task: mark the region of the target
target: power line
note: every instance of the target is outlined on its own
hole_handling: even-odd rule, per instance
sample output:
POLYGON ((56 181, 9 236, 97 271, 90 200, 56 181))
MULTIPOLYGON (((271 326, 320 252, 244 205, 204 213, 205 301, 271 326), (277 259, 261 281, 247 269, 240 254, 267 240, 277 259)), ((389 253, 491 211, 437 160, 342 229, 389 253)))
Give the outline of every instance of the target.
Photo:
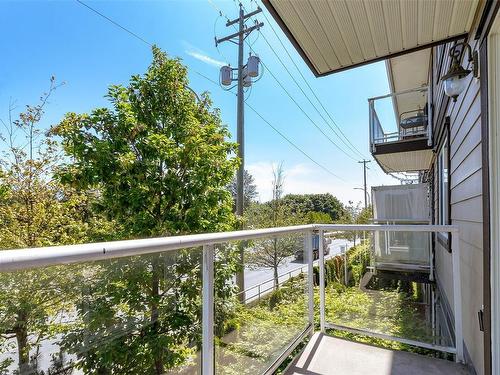
MULTIPOLYGON (((359 151, 351 144, 347 143, 331 125, 329 121, 325 117, 318 108, 312 101, 307 93, 303 89, 301 84, 299 84, 279 55, 275 50, 265 35, 261 30, 258 34, 261 34, 264 40, 270 49, 276 57, 280 63, 304 96, 313 107, 325 123, 344 145, 351 151, 358 156, 364 157, 362 153, 359 151)), ((319 101, 319 99, 307 82, 293 60, 291 61, 296 67, 302 77, 313 93, 317 101, 319 101)), ((289 57, 291 58, 287 50, 285 50, 289 57)), ((326 111, 326 110, 323 106, 323 110, 326 111)), ((332 121, 331 117, 329 116, 331 121, 332 121)), ((347 151, 342 151, 345 153, 347 151)), ((320 105, 322 105, 320 101, 320 105)))
POLYGON ((283 85, 265 63, 262 60, 261 62, 264 67, 278 84, 281 88, 299 109, 307 118, 325 137, 332 144, 339 150, 354 161, 357 161, 357 159, 344 151, 340 146, 335 143, 324 131, 309 115, 295 99, 283 85))
MULTIPOLYGON (((348 157, 354 161, 357 161, 357 159, 349 154, 342 148, 329 136, 324 131, 309 115, 295 99, 283 85, 280 81, 265 63, 262 61, 260 62, 278 84, 281 88, 292 101, 313 125, 313 126, 317 128, 329 142, 348 157)), ((251 51, 256 54, 251 45, 245 40, 251 51)), ((214 5, 215 8, 219 13, 224 15, 221 10, 214 5)), ((309 100, 308 96, 303 92, 307 99, 309 100)), ((211 0, 208 1, 211 2, 211 0)))
POLYGON ((113 24, 131 35, 146 44, 151 47, 154 45, 143 38, 142 37, 116 22, 102 13, 80 0, 74 0, 76 1, 93 12, 97 14, 101 17, 105 19, 113 24))
MULTIPOLYGON (((277 53, 272 47, 270 43, 265 36, 261 30, 258 34, 261 34, 267 44, 280 63, 304 96, 313 107, 319 115, 327 125, 340 140, 346 145, 349 150, 350 147, 339 135, 333 127, 332 127, 324 116, 317 107, 308 96, 292 74, 277 53)), ((349 157, 351 157, 345 150, 337 146, 341 151, 349 157)))
POLYGON ((334 173, 330 170, 315 160, 299 147, 292 142, 292 141, 276 128, 249 104, 245 103, 250 109, 276 132, 292 146, 300 152, 307 158, 322 169, 328 173, 344 182, 346 182, 346 180, 334 173))
MULTIPOLYGON (((316 165, 331 175, 345 182, 343 178, 337 175, 317 161, 310 156, 303 150, 276 128, 249 104, 246 101, 245 104, 247 106, 269 126, 286 141, 308 159, 316 165)), ((126 32, 144 43, 149 46, 153 45, 135 33, 130 30, 119 24, 115 21, 93 8, 89 6, 80 0, 74 0, 100 16, 126 32)), ((192 71, 215 85, 219 86, 219 83, 205 75, 193 69, 192 71)), ((210 4, 212 2, 209 0, 210 4)), ((219 10, 221 14, 223 13, 219 10)))
MULTIPOLYGON (((298 146, 290 139, 272 124, 252 106, 249 103, 245 102, 245 105, 251 110, 279 135, 294 148, 297 150, 313 163, 331 175, 339 179, 344 182, 346 182, 346 180, 339 176, 323 165, 314 159, 308 154, 298 146)), ((219 85, 219 83, 203 74, 199 72, 193 71, 197 74, 205 79, 206 79, 215 85, 219 85)), ((234 92, 230 91, 233 95, 237 95, 234 92)))
MULTIPOLYGON (((344 139, 342 139, 332 127, 332 130, 341 140, 346 146, 363 158, 366 157, 360 152, 356 146, 354 146, 347 136, 343 132, 324 105, 315 92, 307 80, 284 44, 264 11, 263 15, 271 29, 281 45, 283 49, 298 72, 304 82, 311 92, 314 97, 328 117, 333 124, 342 135, 344 139)), ((281 60, 266 38, 262 31, 260 32, 268 45, 273 52, 278 58, 281 63, 281 60)), ((286 67, 285 68, 292 78, 294 77, 290 73, 286 67)), ((302 92, 302 89, 299 85, 299 87, 302 92)), ((331 128, 328 122, 327 125, 331 128)), ((255 0, 251 0, 252 3, 255 0)), ((283 67, 285 65, 282 63, 283 67)))

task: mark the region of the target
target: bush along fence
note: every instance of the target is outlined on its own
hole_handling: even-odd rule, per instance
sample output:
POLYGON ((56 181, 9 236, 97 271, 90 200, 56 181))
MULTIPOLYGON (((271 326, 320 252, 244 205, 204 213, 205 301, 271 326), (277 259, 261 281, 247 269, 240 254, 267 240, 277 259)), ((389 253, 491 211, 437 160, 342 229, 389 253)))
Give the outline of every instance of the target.
MULTIPOLYGON (((348 251, 346 255, 337 255, 326 260, 325 261, 325 287, 330 283, 335 283, 348 284, 345 286, 352 286, 359 285, 361 279, 370 265, 370 248, 368 243, 365 243, 351 247, 348 251), (344 265, 347 260, 347 267, 344 265), (347 278, 345 275, 347 270, 347 278)), ((313 269, 314 275, 313 279, 315 286, 319 286, 319 267, 315 265, 313 269)))

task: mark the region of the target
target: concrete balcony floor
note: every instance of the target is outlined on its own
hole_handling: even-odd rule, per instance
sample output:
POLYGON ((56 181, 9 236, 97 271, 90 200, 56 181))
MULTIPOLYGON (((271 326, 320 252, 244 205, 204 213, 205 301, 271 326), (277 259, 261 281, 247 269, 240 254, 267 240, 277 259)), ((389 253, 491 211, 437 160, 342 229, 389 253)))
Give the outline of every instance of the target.
POLYGON ((384 349, 364 344, 353 342, 317 333, 312 338, 301 355, 296 358, 286 372, 287 375, 358 375, 362 374, 377 375, 462 375, 469 374, 465 366, 449 361, 442 360, 411 353, 384 349))

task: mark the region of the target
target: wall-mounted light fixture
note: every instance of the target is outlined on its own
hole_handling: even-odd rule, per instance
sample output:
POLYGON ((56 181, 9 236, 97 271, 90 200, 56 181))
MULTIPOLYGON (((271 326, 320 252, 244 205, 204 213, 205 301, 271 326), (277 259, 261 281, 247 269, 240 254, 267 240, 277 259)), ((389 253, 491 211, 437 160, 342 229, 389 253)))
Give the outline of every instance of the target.
POLYGON ((464 42, 460 42, 451 47, 449 53, 450 56, 453 60, 449 71, 441 79, 444 83, 444 90, 446 95, 452 98, 455 103, 457 98, 465 89, 467 82, 466 77, 472 72, 474 73, 474 77, 477 77, 477 52, 472 53, 470 45, 464 42), (468 62, 472 62, 472 70, 464 69, 461 64, 460 61, 461 54, 464 48, 467 50, 468 56, 468 62), (462 49, 458 48, 462 45, 462 49))

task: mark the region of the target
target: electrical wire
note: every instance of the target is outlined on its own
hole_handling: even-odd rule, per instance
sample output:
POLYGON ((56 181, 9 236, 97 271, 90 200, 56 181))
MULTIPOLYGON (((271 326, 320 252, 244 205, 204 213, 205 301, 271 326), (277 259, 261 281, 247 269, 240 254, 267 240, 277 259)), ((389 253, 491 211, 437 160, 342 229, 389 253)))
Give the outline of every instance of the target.
POLYGON ((84 2, 80 0, 74 0, 76 1, 80 4, 92 11, 113 24, 119 28, 123 30, 144 43, 151 47, 154 45, 137 34, 125 27, 116 22, 102 13, 93 8, 84 2))
MULTIPOLYGON (((357 150, 358 149, 346 142, 338 132, 331 126, 329 122, 314 103, 312 101, 307 93, 303 89, 301 84, 299 84, 279 55, 273 47, 265 35, 259 29, 259 34, 261 34, 264 40, 277 59, 293 81, 297 87, 329 128, 348 149, 363 158, 363 154, 357 150)), ((311 87, 310 89, 313 93, 314 92, 311 87)), ((343 153, 347 153, 344 149, 343 153)), ((316 94, 314 94, 318 101, 316 94)), ((288 51, 285 52, 288 54, 288 51)))
POLYGON ((329 169, 318 162, 311 157, 304 151, 294 143, 280 131, 276 128, 258 112, 249 104, 245 102, 246 106, 250 109, 263 121, 268 125, 292 146, 301 153, 308 159, 316 165, 331 175, 344 182, 348 182, 345 179, 334 173, 329 169))
MULTIPOLYGON (((335 173, 314 159, 297 145, 283 133, 277 128, 273 125, 251 105, 245 101, 245 105, 251 110, 279 135, 294 148, 297 150, 313 163, 331 175, 344 182, 346 182, 346 180, 335 173)), ((215 85, 218 85, 218 83, 212 79, 201 73, 196 71, 193 72, 206 79, 215 85)), ((230 92, 237 96, 234 92, 230 92)))
MULTIPOLYGON (((339 176, 323 165, 315 160, 280 131, 274 126, 257 111, 249 104, 245 101, 245 105, 250 109, 269 126, 288 143, 294 148, 302 154, 308 159, 316 165, 325 171, 329 174, 335 177, 340 180, 345 182, 345 179, 339 176)), ((135 33, 114 21, 100 12, 89 6, 80 0, 74 0, 105 19, 126 32, 144 43, 149 46, 153 45, 135 33)), ((214 84, 215 85, 219 86, 219 83, 207 76, 195 70, 192 70, 193 72, 214 84)), ((211 0, 207 0, 212 4, 211 0)))
MULTIPOLYGON (((276 57, 280 63, 304 96, 313 107, 319 115, 327 125, 340 140, 345 144, 348 149, 351 147, 346 143, 329 123, 323 115, 305 92, 302 87, 297 81, 293 75, 288 69, 285 64, 279 56, 277 52, 273 49, 271 45, 263 33, 259 31, 269 48, 273 53, 276 57)), ((357 160, 357 158, 353 158, 346 150, 337 145, 337 148, 346 155, 352 159, 357 160)), ((265 64, 262 62, 263 66, 265 64)))
POLYGON ((340 146, 335 143, 332 139, 310 116, 295 99, 275 75, 262 60, 261 63, 267 71, 273 78, 290 99, 311 123, 312 123, 315 128, 319 130, 328 141, 347 156, 353 160, 357 162, 358 159, 345 152, 340 146))
MULTIPOLYGON (((357 148, 352 143, 349 139, 343 132, 335 121, 330 113, 326 108, 323 103, 319 98, 316 93, 310 85, 288 50, 266 14, 263 11, 262 14, 287 55, 290 60, 298 72, 300 76, 314 97, 328 117, 332 123, 336 128, 342 136, 341 138, 332 127, 332 130, 335 133, 347 147, 356 153, 364 159, 365 155, 357 148)), ((259 30, 259 34, 261 34, 272 51, 277 57, 285 68, 290 76, 295 80, 284 64, 281 61, 275 50, 274 50, 265 36, 262 31, 259 30)), ((303 92, 301 86, 296 83, 301 90, 303 92)), ((325 120, 328 126, 331 128, 330 124, 325 120)), ((255 0, 251 0, 251 2, 256 2, 255 0)))
MULTIPOLYGON (((319 130, 328 141, 340 151, 355 162, 359 160, 348 153, 341 147, 329 136, 323 131, 322 127, 319 126, 295 99, 265 63, 261 59, 261 63, 265 69, 269 72, 275 81, 292 101, 313 125, 315 127, 319 130)), ((291 74, 281 60, 278 55, 276 55, 282 64, 294 81, 299 88, 309 101, 316 109, 321 116, 322 116, 318 109, 314 105, 291 74)), ((252 47, 249 42, 245 40, 246 43, 252 52, 256 54, 255 50, 252 47)), ((276 54, 270 45, 269 44, 270 49, 276 54)), ((328 123, 323 116, 324 121, 328 124, 328 123)), ((221 10, 217 8, 218 11, 221 12, 221 10)), ((245 9, 244 5, 243 7, 244 11, 245 9)), ((235 28, 234 24, 232 28, 235 28)), ((262 35, 264 38, 266 36, 262 35)), ((332 130, 334 129, 330 127, 332 130)))

